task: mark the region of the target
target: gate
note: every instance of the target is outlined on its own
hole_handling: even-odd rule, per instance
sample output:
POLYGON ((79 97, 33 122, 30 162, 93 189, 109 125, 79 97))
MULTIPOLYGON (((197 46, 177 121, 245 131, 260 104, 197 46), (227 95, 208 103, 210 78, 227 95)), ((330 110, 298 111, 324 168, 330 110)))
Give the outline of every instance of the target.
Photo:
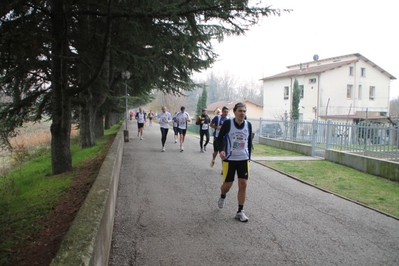
POLYGON ((313 120, 312 127, 313 130, 312 135, 312 156, 317 157, 325 158, 325 152, 329 147, 329 141, 327 140, 331 139, 331 119, 327 122, 320 121, 316 120, 313 120))

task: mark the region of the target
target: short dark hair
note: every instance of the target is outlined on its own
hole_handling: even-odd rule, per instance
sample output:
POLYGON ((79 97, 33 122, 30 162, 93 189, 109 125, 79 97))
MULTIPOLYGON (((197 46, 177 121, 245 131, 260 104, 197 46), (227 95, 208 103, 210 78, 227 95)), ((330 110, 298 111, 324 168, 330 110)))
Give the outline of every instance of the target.
POLYGON ((227 106, 223 106, 222 111, 226 110, 230 110, 229 109, 227 106))
POLYGON ((240 103, 236 103, 233 109, 234 113, 237 109, 237 108, 241 107, 245 107, 246 109, 246 105, 244 103, 238 102, 240 103))

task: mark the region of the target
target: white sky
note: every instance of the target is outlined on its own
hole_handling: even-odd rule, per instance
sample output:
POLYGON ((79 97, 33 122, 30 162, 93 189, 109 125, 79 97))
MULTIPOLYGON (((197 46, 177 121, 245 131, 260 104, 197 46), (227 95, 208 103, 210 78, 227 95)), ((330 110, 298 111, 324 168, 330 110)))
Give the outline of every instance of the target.
MULTIPOLYGON (((265 18, 260 24, 255 26, 244 36, 227 37, 221 44, 214 45, 219 58, 211 70, 215 73, 221 74, 228 73, 244 80, 258 80, 264 77, 286 71, 286 66, 313 61, 313 54, 318 54, 321 59, 355 53, 361 54, 398 79, 399 75, 399 36, 398 32, 399 20, 398 12, 399 8, 399 1, 395 0, 290 0, 262 0, 262 2, 275 8, 284 8, 293 9, 292 13, 285 13, 279 16, 265 18)), ((395 79, 391 84, 391 99, 399 96, 399 82, 395 79)))

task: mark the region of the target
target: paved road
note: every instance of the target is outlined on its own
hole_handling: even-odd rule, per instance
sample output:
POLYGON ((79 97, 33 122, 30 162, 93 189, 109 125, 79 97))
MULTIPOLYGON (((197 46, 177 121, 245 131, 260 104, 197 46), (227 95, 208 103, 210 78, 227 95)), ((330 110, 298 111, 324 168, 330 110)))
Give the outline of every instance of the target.
POLYGON ((130 140, 125 146, 118 193, 115 223, 109 265, 261 265, 399 265, 399 221, 309 186, 253 162, 251 164, 251 175, 248 187, 247 200, 244 208, 249 219, 249 223, 241 223, 233 218, 237 207, 237 187, 236 183, 228 195, 223 210, 217 207, 221 181, 219 160, 213 169, 209 167, 211 152, 199 153, 198 137, 187 135, 184 153, 179 152, 179 145, 173 143, 173 132, 169 131, 166 152, 161 152, 160 132, 158 124, 145 128, 144 140, 139 140, 136 136, 137 128, 135 122, 129 122, 130 140))

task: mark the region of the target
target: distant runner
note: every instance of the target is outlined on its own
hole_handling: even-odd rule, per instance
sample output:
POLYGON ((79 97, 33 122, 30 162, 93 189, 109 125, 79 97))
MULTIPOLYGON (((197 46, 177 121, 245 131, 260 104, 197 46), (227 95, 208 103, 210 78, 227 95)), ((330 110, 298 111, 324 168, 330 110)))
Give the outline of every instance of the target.
MULTIPOLYGON (((224 122, 229 119, 228 115, 229 111, 229 108, 226 106, 225 105, 222 109, 222 110, 219 115, 216 115, 212 120, 210 126, 211 127, 215 129, 213 133, 214 138, 213 145, 213 150, 212 159, 210 165, 212 167, 214 167, 216 157, 218 153, 218 149, 216 143, 216 138, 218 137, 219 133, 220 130, 224 122)), ((221 171, 221 174, 223 174, 223 171, 221 171)))
POLYGON ((143 110, 141 106, 139 109, 139 112, 136 113, 135 118, 137 120, 138 130, 138 137, 140 137, 140 140, 143 140, 143 131, 145 123, 146 115, 146 114, 143 110))
POLYGON ((178 126, 178 131, 180 135, 180 151, 183 152, 184 150, 184 146, 183 146, 187 129, 187 123, 192 121, 191 120, 190 116, 186 111, 185 113, 185 108, 183 105, 181 108, 181 112, 179 112, 176 116, 176 118, 178 126))
POLYGON ((166 141, 169 128, 169 123, 172 122, 172 117, 170 113, 166 111, 168 110, 167 109, 164 105, 161 109, 162 109, 162 112, 157 115, 157 118, 159 122, 160 126, 161 134, 162 152, 165 152, 165 143, 166 141))
POLYGON ((200 152, 204 152, 206 151, 206 147, 209 142, 209 137, 210 139, 209 132, 210 118, 208 114, 207 115, 207 111, 204 107, 204 109, 202 109, 202 113, 198 118, 196 122, 197 125, 199 125, 200 139, 200 152), (203 143, 204 139, 204 135, 206 137, 205 142, 206 143, 203 143))

